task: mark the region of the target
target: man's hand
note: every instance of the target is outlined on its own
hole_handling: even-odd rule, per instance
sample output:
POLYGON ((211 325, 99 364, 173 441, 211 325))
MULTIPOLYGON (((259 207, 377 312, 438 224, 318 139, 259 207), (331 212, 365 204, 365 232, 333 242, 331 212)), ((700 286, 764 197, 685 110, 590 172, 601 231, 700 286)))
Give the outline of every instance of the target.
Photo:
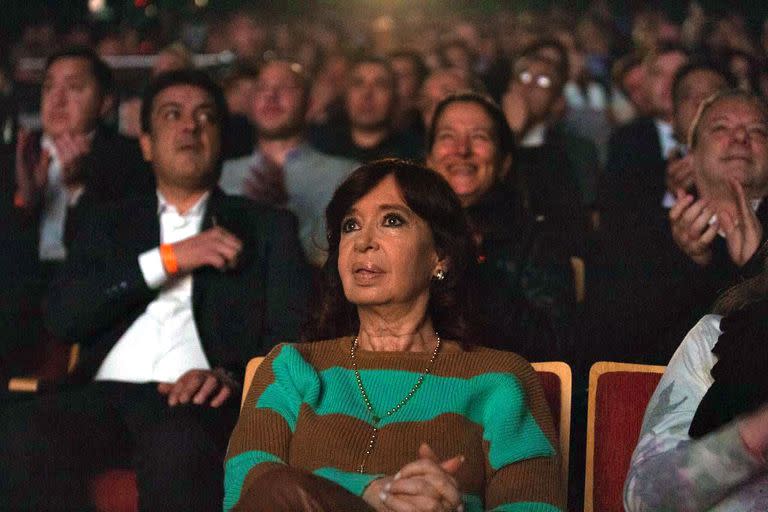
POLYGON ((709 223, 714 213, 710 208, 709 202, 703 198, 694 202, 694 196, 685 193, 682 189, 677 189, 676 194, 677 200, 674 206, 669 210, 669 216, 673 239, 680 249, 698 265, 705 266, 711 262, 712 254, 712 249, 711 245, 718 232, 719 226, 718 222, 709 223))
POLYGON ((204 231, 200 234, 172 244, 178 266, 178 272, 184 274, 204 266, 212 266, 222 271, 235 267, 239 256, 242 250, 242 242, 231 233, 221 227, 217 226, 204 231))
POLYGON ((464 462, 463 456, 457 456, 441 462, 428 445, 422 444, 419 449, 418 460, 405 465, 394 477, 385 477, 372 482, 363 495, 363 499, 378 511, 414 512, 429 511, 463 511, 462 495, 454 476, 464 462))
POLYGON ((516 81, 512 80, 510 86, 502 98, 502 108, 510 128, 518 138, 524 133, 528 121, 529 113, 526 98, 521 87, 516 81))
POLYGON ((63 134, 54 141, 62 168, 62 180, 65 185, 69 187, 81 185, 84 178, 82 161, 84 157, 91 152, 91 141, 86 135, 82 134, 70 135, 72 134, 63 134))
POLYGON ((239 386, 233 381, 221 370, 206 370, 196 369, 188 371, 174 383, 159 383, 157 388, 159 393, 167 396, 169 406, 192 403, 198 405, 203 405, 207 403, 211 407, 217 408, 226 402, 226 401, 239 386))
POLYGON ((668 160, 666 171, 666 180, 667 190, 671 191, 684 190, 690 190, 694 185, 694 176, 692 164, 692 159, 690 155, 683 157, 675 150, 668 160))
POLYGON ((288 196, 285 185, 283 168, 274 163, 264 159, 261 167, 251 169, 250 176, 245 183, 245 195, 254 201, 267 204, 278 207, 284 207, 288 200, 288 196))
POLYGON ((48 170, 51 161, 51 157, 48 151, 43 149, 38 155, 35 138, 27 130, 19 129, 16 150, 16 164, 15 168, 16 182, 16 206, 24 208, 30 208, 39 200, 47 184, 48 176, 48 170))
POLYGON ((725 236, 730 257, 736 265, 742 266, 755 254, 762 240, 763 231, 762 226, 755 213, 747 201, 742 185, 736 180, 732 179, 729 183, 736 199, 736 214, 734 218, 729 212, 723 211, 718 213, 725 236))

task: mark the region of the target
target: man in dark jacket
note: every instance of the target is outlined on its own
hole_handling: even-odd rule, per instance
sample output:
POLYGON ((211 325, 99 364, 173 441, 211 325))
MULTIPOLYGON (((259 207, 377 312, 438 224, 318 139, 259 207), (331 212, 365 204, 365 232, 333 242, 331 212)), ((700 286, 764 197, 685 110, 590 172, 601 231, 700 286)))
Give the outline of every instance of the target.
POLYGON ((220 507, 222 496, 222 462, 228 436, 237 417, 244 365, 252 356, 265 354, 276 342, 296 340, 308 293, 309 276, 296 234, 296 221, 290 214, 260 206, 245 199, 229 197, 216 188, 221 162, 221 133, 226 124, 226 106, 221 91, 206 75, 195 71, 178 71, 159 76, 147 90, 142 109, 141 149, 153 166, 158 190, 152 197, 125 201, 95 211, 84 218, 65 267, 49 295, 46 317, 51 330, 63 339, 83 345, 83 360, 70 388, 8 409, 0 422, 3 442, 0 454, 0 508, 83 509, 85 502, 88 477, 104 468, 124 465, 136 469, 141 510, 213 510, 220 507))
POLYGON ((20 133, 16 155, 4 154, 6 172, 0 177, 0 217, 3 221, 0 231, 0 265, 6 278, 0 298, 0 360, 5 349, 34 344, 40 336, 39 305, 47 284, 66 258, 71 240, 82 213, 94 205, 127 197, 153 194, 153 177, 143 161, 137 144, 106 129, 98 120, 111 106, 112 79, 110 68, 90 50, 74 48, 56 53, 48 59, 42 87, 41 108, 42 132, 20 133))

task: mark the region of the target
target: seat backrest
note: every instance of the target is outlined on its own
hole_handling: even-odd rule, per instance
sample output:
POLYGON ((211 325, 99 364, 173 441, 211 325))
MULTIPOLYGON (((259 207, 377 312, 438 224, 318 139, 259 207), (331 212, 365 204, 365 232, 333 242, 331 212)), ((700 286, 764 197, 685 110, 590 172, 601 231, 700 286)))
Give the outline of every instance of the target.
POLYGON ((562 460, 563 482, 567 489, 568 479, 571 409, 572 387, 572 373, 569 365, 563 362, 533 362, 532 366, 539 376, 553 419, 559 438, 559 446, 562 460))
POLYGON ((249 389, 254 376, 255 372, 258 367, 262 362, 264 360, 264 356, 258 356, 251 359, 247 364, 243 382, 243 387, 241 399, 241 408, 243 404, 246 396, 249 389))
POLYGON ((602 512, 623 511, 623 487, 633 451, 637 443, 646 407, 665 369, 663 366, 609 362, 598 362, 593 365, 589 374, 585 490, 584 512, 598 511, 602 512))
POLYGON ((570 258, 570 261, 574 278, 575 298, 576 303, 580 304, 584 302, 586 293, 586 273, 585 262, 583 258, 575 256, 570 258))

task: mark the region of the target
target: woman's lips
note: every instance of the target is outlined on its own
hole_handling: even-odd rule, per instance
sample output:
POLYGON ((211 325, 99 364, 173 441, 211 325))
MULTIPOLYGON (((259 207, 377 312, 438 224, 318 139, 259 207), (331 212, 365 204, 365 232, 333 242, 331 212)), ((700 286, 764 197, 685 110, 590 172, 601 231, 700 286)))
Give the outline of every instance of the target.
POLYGON ((383 275, 384 273, 383 269, 373 264, 361 264, 353 266, 353 275, 356 282, 362 284, 370 283, 383 275))

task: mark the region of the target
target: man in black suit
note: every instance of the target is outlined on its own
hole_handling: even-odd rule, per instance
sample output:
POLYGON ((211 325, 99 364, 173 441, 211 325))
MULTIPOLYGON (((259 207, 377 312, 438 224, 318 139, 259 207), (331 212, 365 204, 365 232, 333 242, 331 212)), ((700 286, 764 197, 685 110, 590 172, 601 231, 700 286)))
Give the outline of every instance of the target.
POLYGON ((238 414, 243 368, 250 357, 266 353, 276 342, 296 340, 308 293, 309 275, 297 237, 295 220, 290 214, 226 195, 216 188, 221 164, 221 134, 226 125, 226 104, 220 89, 201 71, 176 71, 161 75, 149 86, 143 102, 141 146, 145 158, 151 162, 157 182, 156 196, 117 203, 84 217, 66 266, 49 294, 46 318, 52 332, 83 347, 82 364, 73 378, 74 387, 9 408, 0 422, 0 506, 82 510, 86 502, 88 477, 102 469, 123 464, 136 469, 141 510, 219 510, 222 497, 222 463, 226 442, 238 414))
POLYGON ((95 205, 136 195, 150 195, 154 188, 152 176, 142 158, 137 144, 108 130, 99 121, 112 105, 112 76, 109 68, 91 49, 71 48, 52 55, 47 62, 42 86, 41 105, 42 132, 19 132, 16 155, 4 154, 4 172, 0 178, 0 212, 3 222, 0 228, 0 265, 6 278, 0 298, 0 360, 5 348, 27 346, 36 342, 40 334, 39 303, 49 281, 66 258, 72 236, 83 212, 95 205))
POLYGON ((505 115, 519 142, 519 147, 515 159, 515 172, 508 175, 508 179, 519 179, 524 185, 531 211, 538 217, 545 218, 562 233, 562 238, 568 242, 570 255, 583 254, 583 241, 586 222, 586 208, 593 205, 599 164, 596 148, 592 142, 573 133, 564 126, 562 119, 565 109, 564 89, 569 73, 568 53, 558 41, 542 39, 523 49, 515 63, 508 90, 503 99, 505 115))
POLYGON ((681 251, 673 238, 674 230, 670 228, 669 215, 690 204, 678 203, 676 195, 682 197, 692 190, 692 160, 687 143, 689 128, 702 100, 733 83, 729 74, 708 61, 694 59, 676 72, 671 89, 675 143, 666 161, 649 154, 647 167, 626 168, 623 175, 616 175, 610 199, 616 206, 603 212, 601 253, 592 258, 592 289, 597 293, 595 323, 588 332, 604 342, 595 352, 595 358, 610 358, 665 365, 682 338, 699 317, 708 312, 718 293, 732 282, 737 273, 719 264, 705 271, 681 251))

